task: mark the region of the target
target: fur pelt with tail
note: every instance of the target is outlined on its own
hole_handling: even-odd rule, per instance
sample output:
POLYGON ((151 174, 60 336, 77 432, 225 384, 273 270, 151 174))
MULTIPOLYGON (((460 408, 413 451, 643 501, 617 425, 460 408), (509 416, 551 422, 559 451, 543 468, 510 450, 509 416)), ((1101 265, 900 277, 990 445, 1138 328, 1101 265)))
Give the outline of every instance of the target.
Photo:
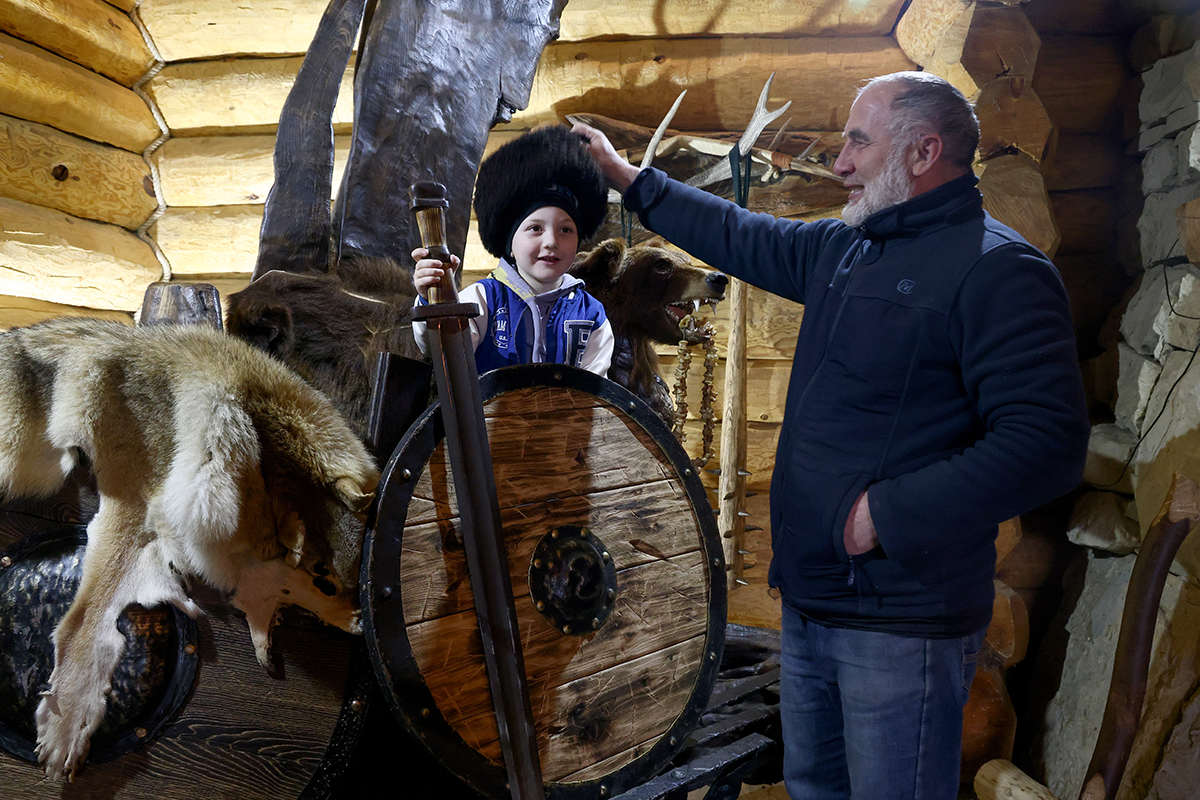
POLYGON ((79 318, 57 320, 0 334, 0 491, 7 497, 50 495, 60 487, 83 453, 92 465, 99 496, 99 510, 87 526, 88 541, 78 593, 54 633, 55 661, 49 684, 36 710, 37 754, 49 776, 71 776, 85 760, 91 735, 104 717, 106 693, 125 644, 116 622, 126 605, 171 603, 194 616, 199 609, 186 594, 182 579, 194 575, 227 592, 246 616, 258 660, 268 664, 271 628, 282 605, 294 604, 347 631, 361 632, 356 587, 364 517, 379 476, 361 443, 328 401, 282 365, 233 337, 200 325, 133 328, 112 322, 79 318))

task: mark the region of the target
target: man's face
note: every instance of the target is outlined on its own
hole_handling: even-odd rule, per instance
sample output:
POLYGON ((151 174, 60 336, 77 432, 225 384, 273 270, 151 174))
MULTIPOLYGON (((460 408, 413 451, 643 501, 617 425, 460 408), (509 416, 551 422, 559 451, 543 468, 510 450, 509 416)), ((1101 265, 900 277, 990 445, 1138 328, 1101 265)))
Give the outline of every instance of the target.
POLYGON ((834 165, 834 171, 844 179, 844 184, 850 191, 849 201, 843 211, 842 220, 851 225, 860 225, 871 214, 909 199, 912 195, 912 177, 908 164, 909 145, 895 141, 887 126, 890 113, 889 104, 898 88, 882 84, 870 87, 863 91, 852 106, 843 135, 846 142, 834 165))

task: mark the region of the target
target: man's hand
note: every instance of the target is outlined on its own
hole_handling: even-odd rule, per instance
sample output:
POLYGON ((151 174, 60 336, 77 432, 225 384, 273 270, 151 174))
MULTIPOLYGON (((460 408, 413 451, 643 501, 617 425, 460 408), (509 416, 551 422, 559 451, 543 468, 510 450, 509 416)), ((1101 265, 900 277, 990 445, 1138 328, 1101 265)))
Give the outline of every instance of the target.
POLYGON ((587 139, 589 151, 597 162, 611 187, 622 193, 629 187, 640 171, 638 167, 631 164, 619 155, 604 133, 583 123, 575 123, 571 130, 587 139))
POLYGON ((847 554, 853 556, 868 552, 878 546, 879 542, 871 517, 866 490, 858 498, 851 510, 844 527, 844 543, 847 554))

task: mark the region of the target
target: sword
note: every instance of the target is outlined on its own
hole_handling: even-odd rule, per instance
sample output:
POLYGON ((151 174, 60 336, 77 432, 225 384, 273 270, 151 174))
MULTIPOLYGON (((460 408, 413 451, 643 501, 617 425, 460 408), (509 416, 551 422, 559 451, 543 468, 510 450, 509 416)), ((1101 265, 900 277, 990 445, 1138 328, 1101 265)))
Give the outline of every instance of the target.
POLYGON ((416 308, 414 318, 427 322, 427 346, 432 360, 446 436, 446 445, 458 503, 467 563, 510 792, 513 800, 543 800, 545 793, 515 608, 476 365, 467 321, 479 314, 478 305, 458 302, 445 235, 444 214, 449 205, 444 185, 421 181, 411 187, 412 204, 423 244, 432 257, 443 261, 444 273, 440 283, 429 290, 430 304, 416 308))

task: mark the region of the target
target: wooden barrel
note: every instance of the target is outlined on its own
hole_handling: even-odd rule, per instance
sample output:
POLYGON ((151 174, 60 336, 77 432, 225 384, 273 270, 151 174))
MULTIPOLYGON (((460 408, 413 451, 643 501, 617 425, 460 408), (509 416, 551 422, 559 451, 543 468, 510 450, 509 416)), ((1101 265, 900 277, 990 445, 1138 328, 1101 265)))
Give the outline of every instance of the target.
MULTIPOLYGON (((651 409, 617 384, 581 370, 553 365, 532 365, 499 369, 480 379, 497 492, 543 776, 550 799, 611 797, 654 776, 681 746, 707 702, 721 658, 726 612, 725 569, 715 519, 704 489, 681 446, 651 409), (600 600, 590 609, 564 607, 545 597, 546 569, 562 559, 582 559, 593 566, 600 600)), ((379 681, 398 721, 471 788, 489 797, 507 797, 501 751, 461 537, 453 483, 443 443, 441 412, 436 405, 410 428, 383 473, 377 518, 364 547, 362 596, 366 634, 379 681)))

